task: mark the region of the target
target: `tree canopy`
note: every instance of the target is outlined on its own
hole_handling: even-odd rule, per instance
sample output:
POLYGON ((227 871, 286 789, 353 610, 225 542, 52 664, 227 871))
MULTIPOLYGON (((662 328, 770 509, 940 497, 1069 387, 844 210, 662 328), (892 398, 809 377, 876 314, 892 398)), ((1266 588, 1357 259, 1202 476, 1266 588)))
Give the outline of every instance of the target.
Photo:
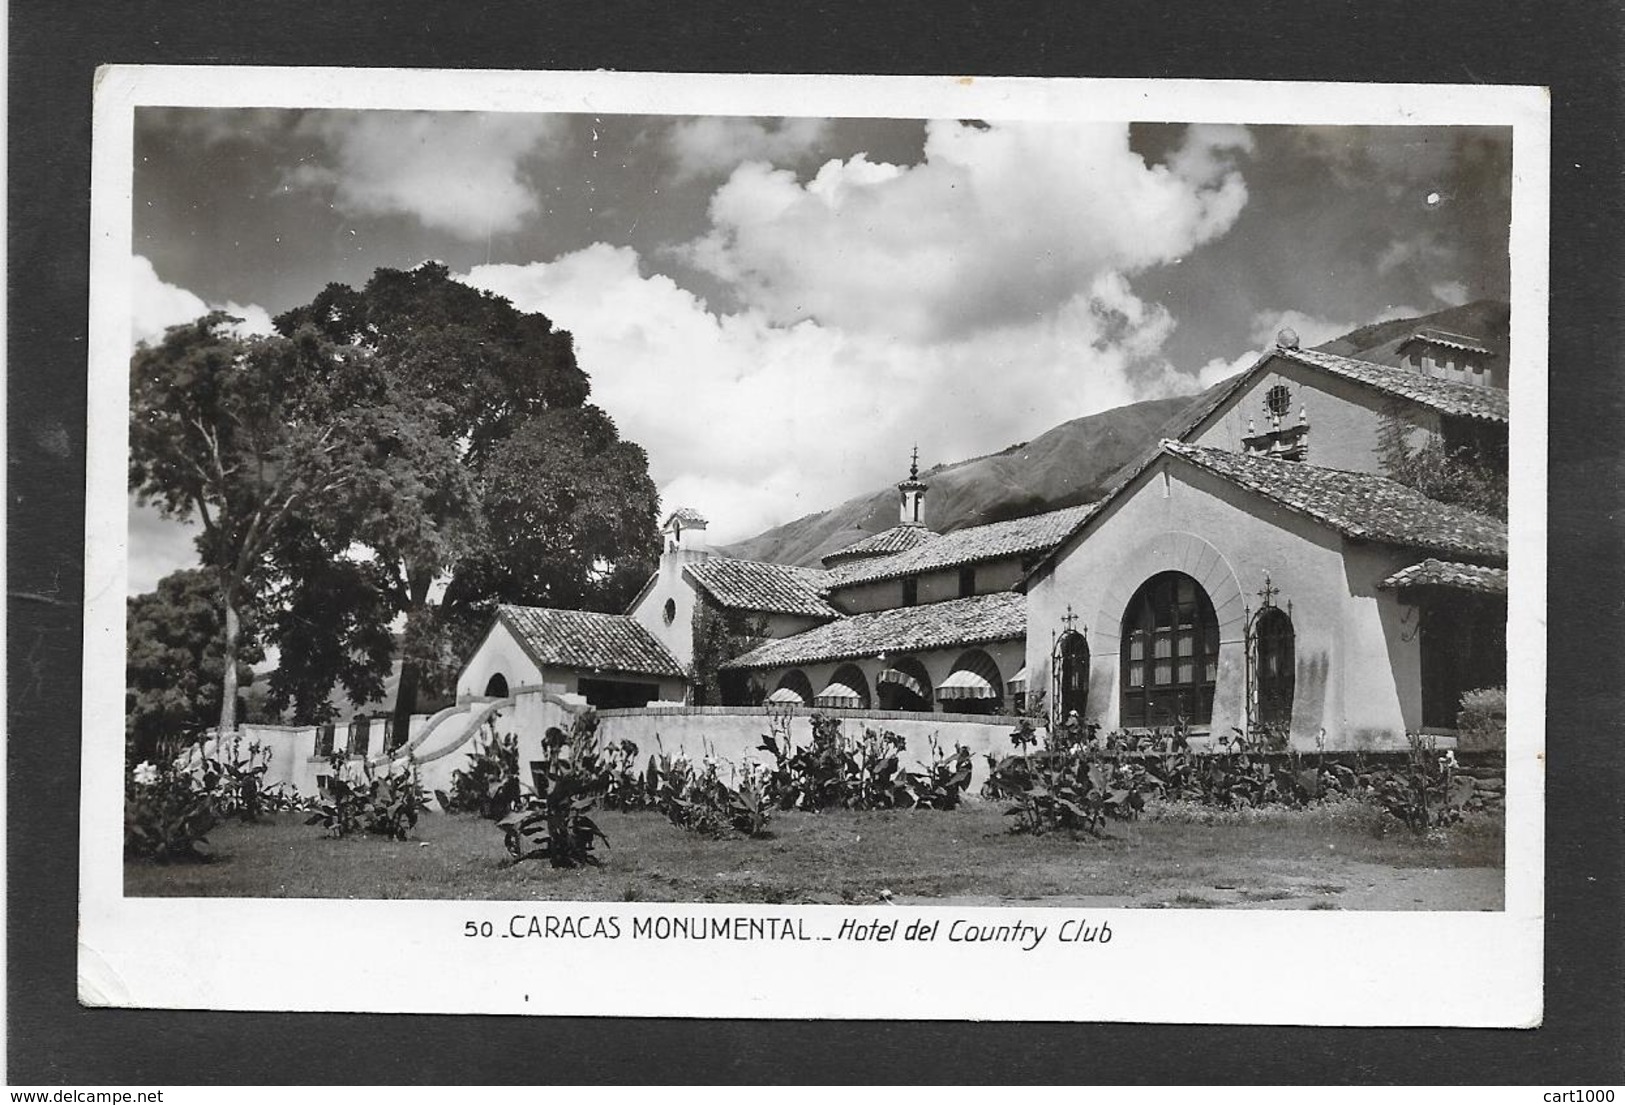
POLYGON ((332 283, 308 304, 277 317, 278 331, 289 336, 307 328, 369 354, 401 403, 392 417, 403 421, 366 494, 375 508, 359 521, 352 538, 372 550, 392 615, 405 615, 395 730, 403 734, 421 689, 443 695, 474 636, 500 600, 614 610, 631 598, 658 556, 657 499, 642 448, 622 440, 608 415, 588 403, 590 381, 576 360, 572 337, 540 313, 519 311, 506 299, 453 281, 446 266, 430 263, 409 271, 379 269, 361 290, 332 283), (442 602, 430 601, 436 580, 445 585, 442 602))
MULTIPOLYGON (((236 655, 244 605, 263 604, 260 634, 281 658, 269 681, 271 703, 303 723, 327 719, 335 685, 358 704, 378 698, 396 650, 403 662, 395 712, 401 735, 423 689, 442 694, 493 605, 506 601, 606 610, 624 607, 650 572, 659 553, 658 498, 642 448, 621 439, 611 418, 587 401, 591 390, 569 334, 502 298, 453 281, 445 266, 430 263, 409 271, 379 269, 361 290, 332 283, 307 304, 278 316, 273 337, 241 338, 219 312, 171 330, 157 346, 140 346, 131 362, 131 488, 169 515, 200 520, 199 553, 217 581, 224 657, 236 655)), ((221 664, 220 726, 234 726, 236 663, 221 664)))
POLYGON ((366 412, 385 399, 386 386, 361 351, 335 346, 307 327, 282 337, 245 339, 233 331, 235 320, 218 312, 169 330, 157 346, 139 346, 131 365, 130 484, 140 500, 156 503, 166 515, 197 518, 203 529, 197 545, 204 565, 215 573, 222 619, 220 729, 235 729, 238 655, 242 607, 265 592, 271 570, 270 555, 292 525, 327 512, 342 513, 347 497, 367 473, 364 452, 354 447, 366 412))
MULTIPOLYGON (((202 568, 177 571, 161 579, 154 591, 127 599, 127 648, 126 711, 127 738, 133 758, 146 759, 156 755, 163 740, 200 732, 218 720, 223 679, 223 619, 216 573, 202 568)), ((247 687, 254 679, 252 665, 263 659, 251 616, 246 618, 238 656, 238 685, 247 687)))

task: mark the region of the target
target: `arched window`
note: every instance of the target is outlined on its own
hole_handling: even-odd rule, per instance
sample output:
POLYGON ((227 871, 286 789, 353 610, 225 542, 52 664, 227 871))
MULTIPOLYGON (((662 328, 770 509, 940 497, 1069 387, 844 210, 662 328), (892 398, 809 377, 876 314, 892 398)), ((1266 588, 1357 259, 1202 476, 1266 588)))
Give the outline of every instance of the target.
POLYGON ((1271 607, 1261 612, 1255 625, 1257 698, 1257 717, 1262 724, 1285 725, 1290 724, 1295 686, 1295 633, 1290 616, 1279 607, 1271 607))
POLYGON ((904 658, 893 663, 876 676, 876 690, 879 708, 888 710, 929 712, 932 708, 932 690, 929 675, 921 663, 913 658, 904 658))
POLYGON ((937 688, 937 700, 942 703, 944 711, 966 713, 993 714, 1001 711, 1004 697, 1004 683, 996 662, 982 649, 974 649, 962 654, 956 661, 948 677, 937 688))
POLYGON ((505 698, 509 697, 509 689, 505 676, 500 673, 492 674, 488 681, 484 693, 486 697, 505 698))
POLYGON ((1133 595, 1123 616, 1121 644, 1121 726, 1134 728, 1171 726, 1181 719, 1196 726, 1210 723, 1217 672, 1219 632, 1212 602, 1198 582, 1184 573, 1170 571, 1153 576, 1133 595))
POLYGON ((774 691, 768 697, 766 702, 783 705, 810 705, 814 698, 814 693, 810 680, 801 669, 790 669, 779 680, 774 691))
POLYGON ((1068 631, 1061 636, 1056 646, 1053 668, 1056 680, 1055 715, 1057 721, 1063 721, 1074 711, 1078 713, 1080 720, 1086 719, 1090 656, 1087 640, 1084 635, 1075 631, 1068 631))
POLYGON ((837 668, 826 687, 815 698, 814 705, 821 707, 869 708, 871 699, 868 681, 860 668, 853 664, 848 663, 837 668))

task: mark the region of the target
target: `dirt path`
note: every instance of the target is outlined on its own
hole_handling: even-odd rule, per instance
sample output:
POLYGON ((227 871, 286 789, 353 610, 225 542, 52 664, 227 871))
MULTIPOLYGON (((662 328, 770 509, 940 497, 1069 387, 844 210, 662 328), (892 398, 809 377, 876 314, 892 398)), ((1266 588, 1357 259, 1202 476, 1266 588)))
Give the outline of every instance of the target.
POLYGON ((1484 911, 1503 910, 1505 874, 1502 868, 1397 868, 1347 861, 1315 878, 1287 876, 1268 887, 1244 888, 1226 885, 1165 886, 1139 895, 1067 895, 1025 899, 975 895, 938 898, 897 897, 896 904, 928 906, 1001 906, 1024 905, 1071 908, 1181 908, 1484 911))

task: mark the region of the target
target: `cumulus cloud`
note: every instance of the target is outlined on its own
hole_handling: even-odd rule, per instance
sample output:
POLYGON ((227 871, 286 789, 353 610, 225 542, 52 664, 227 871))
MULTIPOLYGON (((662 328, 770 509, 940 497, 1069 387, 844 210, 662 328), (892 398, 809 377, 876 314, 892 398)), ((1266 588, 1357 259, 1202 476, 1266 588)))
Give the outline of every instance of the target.
POLYGON ((926 342, 1046 316, 1089 290, 1104 273, 1128 274, 1177 259, 1229 229, 1247 201, 1246 183, 1234 165, 1235 154, 1252 148, 1248 133, 1238 127, 1193 127, 1165 165, 1149 165, 1131 149, 1126 125, 993 122, 989 125, 929 122, 923 160, 912 167, 873 162, 863 155, 827 162, 809 182, 761 163, 742 164, 715 193, 710 204, 711 231, 685 248, 686 260, 725 282, 746 306, 785 326, 806 319, 845 329, 926 342))
POLYGON ((634 250, 600 243, 548 263, 479 266, 461 279, 509 298, 523 310, 540 310, 574 335, 580 361, 593 378, 593 398, 615 418, 623 434, 645 446, 666 507, 694 506, 711 518, 714 540, 732 541, 899 478, 915 440, 927 462, 962 459, 1024 440, 1062 420, 1190 387, 1190 379, 1138 378, 1135 365, 1155 355, 1175 323, 1165 310, 1137 299, 1123 275, 1106 271, 1045 315, 992 326, 953 340, 906 342, 808 320, 781 323, 759 307, 721 314, 664 275, 643 276, 634 250))
POLYGON ((1197 371, 1195 379, 1198 386, 1204 389, 1251 367, 1263 352, 1273 347, 1281 331, 1290 329, 1298 335, 1300 348, 1312 348, 1341 337, 1361 327, 1395 319, 1414 317, 1425 313, 1408 305, 1391 305, 1363 322, 1331 319, 1294 309, 1259 311, 1252 318, 1249 336, 1254 348, 1233 357, 1215 357, 1197 371))
POLYGON ((302 165, 287 175, 288 187, 330 190, 335 208, 355 216, 405 215, 416 219, 425 226, 472 240, 517 229, 538 207, 538 200, 523 176, 523 161, 549 145, 564 140, 560 116, 447 112, 356 111, 311 113, 300 123, 300 133, 321 140, 329 159, 302 165))
POLYGON ((269 312, 256 304, 243 305, 233 302, 209 303, 192 291, 163 281, 157 274, 150 260, 140 254, 131 257, 130 273, 132 294, 131 345, 159 341, 168 327, 191 321, 214 310, 222 310, 243 320, 235 329, 246 335, 272 333, 274 329, 269 312))
POLYGON ((829 131, 828 120, 803 118, 771 120, 735 117, 702 117, 677 121, 666 133, 666 144, 673 158, 677 179, 689 179, 712 174, 725 174, 746 161, 784 162, 801 155, 816 147, 829 131))

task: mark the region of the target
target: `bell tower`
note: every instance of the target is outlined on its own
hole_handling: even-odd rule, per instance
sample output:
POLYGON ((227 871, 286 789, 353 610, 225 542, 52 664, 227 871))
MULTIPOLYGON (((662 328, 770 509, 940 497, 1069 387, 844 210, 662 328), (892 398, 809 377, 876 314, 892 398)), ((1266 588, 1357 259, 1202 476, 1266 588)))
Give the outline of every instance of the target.
POLYGON ((900 493, 900 524, 907 526, 915 526, 924 527, 924 498, 928 487, 919 479, 918 468, 918 445, 913 448, 909 477, 897 485, 900 493))

